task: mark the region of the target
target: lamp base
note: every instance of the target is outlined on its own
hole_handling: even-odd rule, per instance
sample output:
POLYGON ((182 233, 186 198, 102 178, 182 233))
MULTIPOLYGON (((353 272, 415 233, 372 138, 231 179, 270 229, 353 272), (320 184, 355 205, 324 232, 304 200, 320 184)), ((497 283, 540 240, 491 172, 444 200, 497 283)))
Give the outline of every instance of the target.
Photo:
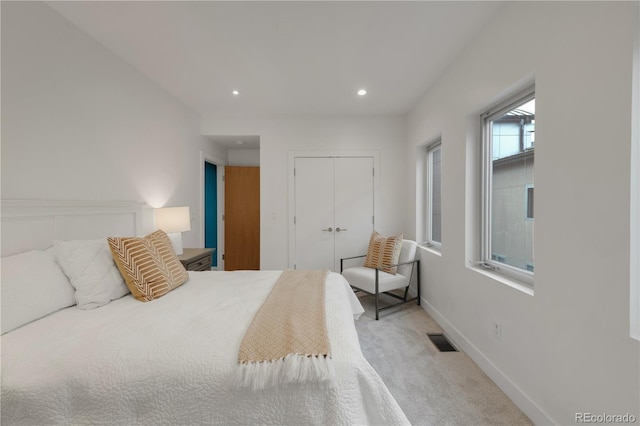
POLYGON ((178 255, 178 256, 183 254, 183 248, 182 244, 181 233, 179 232, 175 232, 177 233, 167 233, 168 236, 171 241, 174 250, 176 255, 178 255))

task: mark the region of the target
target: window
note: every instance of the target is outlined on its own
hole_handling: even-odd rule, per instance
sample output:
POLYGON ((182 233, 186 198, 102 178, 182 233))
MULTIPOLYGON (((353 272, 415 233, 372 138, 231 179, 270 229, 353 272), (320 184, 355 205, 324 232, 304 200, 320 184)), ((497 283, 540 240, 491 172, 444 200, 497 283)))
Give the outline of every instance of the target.
POLYGON ((525 195, 526 199, 525 201, 526 205, 525 207, 526 215, 526 219, 533 219, 534 217, 534 189, 533 185, 526 185, 525 190, 525 195))
POLYGON ((426 236, 427 246, 436 248, 440 248, 442 243, 441 232, 441 145, 439 141, 427 147, 427 171, 426 176, 427 180, 426 213, 427 211, 426 236))
POLYGON ((487 268, 498 271, 533 286, 534 254, 533 234, 534 226, 534 163, 535 141, 535 97, 534 88, 532 87, 482 115, 483 134, 482 251, 482 264, 487 268))

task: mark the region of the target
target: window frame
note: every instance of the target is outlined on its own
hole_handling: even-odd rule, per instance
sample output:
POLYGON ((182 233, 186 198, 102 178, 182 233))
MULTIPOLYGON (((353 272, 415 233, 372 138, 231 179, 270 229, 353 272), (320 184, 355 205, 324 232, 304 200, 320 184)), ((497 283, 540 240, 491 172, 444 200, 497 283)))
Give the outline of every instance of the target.
MULTIPOLYGON (((492 164, 493 140, 491 123, 495 119, 535 98, 535 85, 532 85, 505 99, 480 115, 481 121, 482 162, 481 207, 480 264, 483 268, 517 281, 532 289, 534 284, 534 273, 530 271, 493 260, 491 250, 492 227, 491 223, 492 213, 492 177, 493 173, 492 164)), ((535 180, 531 186, 535 185, 535 180)))
POLYGON ((524 186, 525 192, 525 221, 533 221, 535 218, 535 184, 528 184, 524 186), (529 197, 529 190, 531 190, 531 197, 529 197), (528 215, 531 210, 531 216, 528 215))
MULTIPOLYGON (((425 245, 430 248, 441 252, 442 245, 442 241, 436 241, 433 238, 433 162, 433 152, 440 150, 440 160, 442 166, 442 144, 441 138, 438 138, 437 140, 427 145, 425 152, 426 152, 425 171, 426 169, 426 187, 425 208, 426 212, 425 235, 425 245)), ((442 194, 442 167, 441 165, 440 172, 440 194, 442 194)), ((440 239, 442 240, 442 220, 440 226, 440 239)), ((442 199, 440 204, 441 208, 440 214, 442 218, 442 199)))

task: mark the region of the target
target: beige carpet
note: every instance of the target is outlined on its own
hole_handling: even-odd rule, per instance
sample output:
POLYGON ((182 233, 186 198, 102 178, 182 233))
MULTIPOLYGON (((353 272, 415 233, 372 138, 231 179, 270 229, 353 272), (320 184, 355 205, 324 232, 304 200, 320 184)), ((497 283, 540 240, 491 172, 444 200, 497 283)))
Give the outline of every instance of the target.
POLYGON ((379 321, 374 321, 373 296, 358 295, 366 311, 356 323, 362 349, 366 358, 379 374, 413 425, 531 425, 532 423, 470 358, 462 352, 439 352, 425 334, 442 332, 441 328, 422 308, 412 303, 396 309, 383 312, 379 321))

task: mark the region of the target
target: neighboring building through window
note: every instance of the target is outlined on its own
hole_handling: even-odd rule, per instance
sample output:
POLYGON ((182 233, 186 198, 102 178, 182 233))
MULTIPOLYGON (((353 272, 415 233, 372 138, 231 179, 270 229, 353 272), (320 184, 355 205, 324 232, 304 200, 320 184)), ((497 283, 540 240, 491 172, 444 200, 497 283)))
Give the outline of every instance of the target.
POLYGON ((439 140, 438 142, 432 144, 427 147, 427 159, 426 163, 427 167, 426 179, 427 177, 426 216, 426 241, 428 246, 436 248, 440 248, 442 243, 441 228, 442 223, 441 206, 441 144, 439 140))
POLYGON ((526 206, 525 208, 526 214, 526 218, 529 219, 533 219, 534 217, 534 189, 533 185, 526 185, 525 188, 525 195, 526 199, 525 202, 526 206))
POLYGON ((483 115, 483 208, 482 259, 484 266, 495 269, 533 285, 534 256, 534 163, 535 141, 535 98, 534 89, 532 88, 515 97, 511 98, 483 115))

